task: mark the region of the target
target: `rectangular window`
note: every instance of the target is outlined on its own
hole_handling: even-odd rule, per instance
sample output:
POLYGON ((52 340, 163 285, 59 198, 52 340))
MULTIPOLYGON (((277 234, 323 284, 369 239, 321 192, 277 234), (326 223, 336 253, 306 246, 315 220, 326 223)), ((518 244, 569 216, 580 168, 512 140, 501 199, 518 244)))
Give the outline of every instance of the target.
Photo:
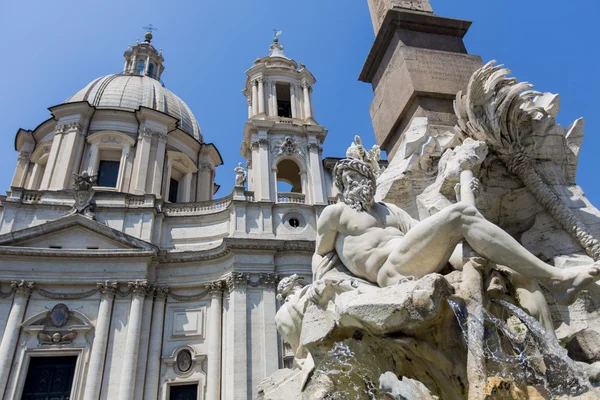
POLYGON ((179 385, 175 386, 170 386, 170 390, 169 397, 170 400, 196 400, 198 397, 198 384, 179 385))
POLYGON ((173 178, 170 179, 169 192, 168 201, 172 203, 176 203, 178 199, 179 181, 173 178))
POLYGON ((64 356, 60 357, 32 357, 30 360, 21 400, 32 400, 43 399, 68 400, 71 396, 71 392, 77 359, 77 356, 64 356))
POLYGON ((276 86, 277 104, 277 116, 285 118, 292 118, 291 105, 291 100, 290 85, 286 83, 284 84, 279 84, 279 82, 276 86))
POLYGON ((98 168, 98 176, 97 185, 103 187, 116 187, 117 183, 118 175, 119 171, 120 163, 119 161, 104 160, 100 160, 98 168))

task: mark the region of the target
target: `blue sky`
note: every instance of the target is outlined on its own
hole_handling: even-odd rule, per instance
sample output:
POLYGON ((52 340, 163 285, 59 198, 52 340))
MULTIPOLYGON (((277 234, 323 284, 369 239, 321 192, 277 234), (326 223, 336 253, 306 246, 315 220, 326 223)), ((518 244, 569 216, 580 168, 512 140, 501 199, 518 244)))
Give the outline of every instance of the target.
MULTIPOLYGON (((165 85, 189 105, 199 122, 206 141, 215 143, 226 163, 217 169, 217 181, 222 187, 217 196, 225 196, 234 184, 233 169, 241 159, 239 149, 248 108, 240 90, 244 87, 245 72, 256 58, 267 54, 274 28, 284 31, 281 40, 287 55, 305 64, 317 79, 314 94, 316 120, 330 130, 324 149, 324 156, 342 156, 355 134, 360 134, 368 146, 375 143, 368 109, 372 98, 371 86, 356 80, 374 39, 366 0, 341 1, 337 0, 240 0, 218 1, 195 0, 159 1, 64 1, 14 0, 0 2, 0 70, 2 81, 0 103, 0 193, 9 188, 17 156, 13 148, 14 136, 19 128, 32 129, 49 117, 48 107, 58 104, 99 76, 121 72, 124 50, 138 38, 143 39, 143 26, 152 23, 159 29, 155 34, 154 46, 163 49, 166 69, 163 78, 165 85)), ((465 40, 469 53, 481 55, 484 61, 496 59, 507 65, 518 79, 535 83, 537 90, 561 93, 562 107, 558 120, 564 126, 581 116, 586 118, 585 139, 579 162, 578 181, 592 202, 600 206, 600 188, 597 184, 596 154, 600 148, 600 118, 596 93, 600 93, 597 17, 600 7, 597 0, 560 1, 556 0, 512 0, 492 1, 470 0, 431 0, 434 11, 439 15, 470 20, 474 22, 465 40)))

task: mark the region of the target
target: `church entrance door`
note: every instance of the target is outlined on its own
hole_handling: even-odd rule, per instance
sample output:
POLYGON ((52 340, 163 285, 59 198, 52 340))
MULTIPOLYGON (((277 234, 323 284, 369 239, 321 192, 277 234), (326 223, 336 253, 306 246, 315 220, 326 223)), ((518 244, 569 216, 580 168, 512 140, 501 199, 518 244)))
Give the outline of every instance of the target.
POLYGON ((69 400, 70 398, 76 364, 77 360, 77 356, 65 356, 61 357, 31 357, 24 389, 21 400, 69 400))

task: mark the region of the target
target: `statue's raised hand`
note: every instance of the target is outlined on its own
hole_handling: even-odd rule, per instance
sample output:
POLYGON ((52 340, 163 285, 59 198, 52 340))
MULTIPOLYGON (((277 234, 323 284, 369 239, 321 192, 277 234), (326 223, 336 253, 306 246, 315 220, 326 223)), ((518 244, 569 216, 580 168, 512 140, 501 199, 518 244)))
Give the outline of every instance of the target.
MULTIPOLYGON (((473 193, 475 197, 479 196, 481 192, 481 183, 477 178, 473 178, 470 183, 469 186, 470 189, 473 193)), ((457 183, 454 187, 455 194, 457 202, 461 202, 461 197, 460 193, 461 189, 461 184, 457 183)))

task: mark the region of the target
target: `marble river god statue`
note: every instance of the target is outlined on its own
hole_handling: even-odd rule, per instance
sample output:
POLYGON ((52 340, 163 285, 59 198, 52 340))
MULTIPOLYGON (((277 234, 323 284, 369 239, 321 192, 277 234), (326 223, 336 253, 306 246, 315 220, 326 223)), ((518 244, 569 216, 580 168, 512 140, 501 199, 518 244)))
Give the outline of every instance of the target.
MULTIPOLYGON (((457 98, 458 135, 463 131, 459 144, 440 157, 436 182, 456 182, 456 202, 419 221, 393 203, 374 201, 380 173, 378 146, 366 151, 358 136, 333 171, 335 183, 342 193, 341 201, 325 208, 318 219, 312 284, 295 275, 284 279, 279 284, 279 299, 284 301, 276 317, 277 329, 295 353, 294 368, 281 370, 260 384, 259 399, 364 399, 377 398, 410 399, 556 398, 561 396, 594 398, 594 368, 572 361, 557 341, 545 293, 553 298, 555 304, 565 306, 574 302, 580 292, 600 279, 600 265, 595 263, 564 269, 548 264, 528 251, 511 235, 485 218, 475 206, 474 197, 482 190, 480 182, 473 177, 488 157, 498 153, 498 144, 481 133, 487 126, 475 122, 476 112, 462 112, 467 101, 460 92, 457 98)), ((507 107, 517 107, 525 116, 512 114, 513 118, 523 117, 513 129, 524 129, 523 119, 529 117, 536 122, 544 117, 544 107, 536 107, 535 101, 547 101, 547 97, 529 92, 514 80, 504 79, 508 72, 490 63, 473 75, 467 96, 485 86, 497 99, 511 93, 507 107), (485 80, 491 77, 497 84, 496 89, 485 80)), ((597 251, 596 240, 580 222, 579 240, 591 257, 597 251)), ((524 151, 513 142, 513 152, 524 151)))

